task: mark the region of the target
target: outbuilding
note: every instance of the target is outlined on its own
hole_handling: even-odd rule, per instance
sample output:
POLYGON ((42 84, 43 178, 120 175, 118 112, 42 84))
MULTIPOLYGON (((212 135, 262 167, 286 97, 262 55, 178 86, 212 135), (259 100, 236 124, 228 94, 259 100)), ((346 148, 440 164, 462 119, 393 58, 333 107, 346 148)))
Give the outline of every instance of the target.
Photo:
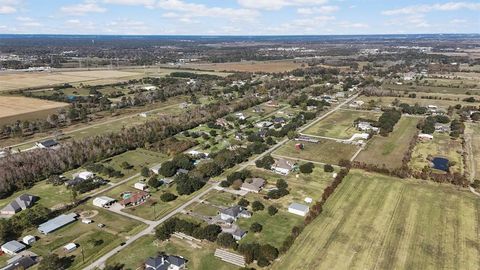
POLYGON ((144 191, 148 189, 148 185, 144 183, 140 182, 138 182, 134 184, 134 188, 139 190, 144 191))
POLYGON ((31 235, 28 235, 22 238, 22 242, 27 245, 31 245, 36 242, 36 237, 31 235))
POLYGON ((112 204, 116 202, 116 200, 112 198, 105 196, 101 196, 96 198, 93 200, 93 205, 98 207, 107 208, 111 206, 112 204))
POLYGON ((10 241, 1 246, 1 250, 5 253, 13 256, 15 255, 26 248, 27 247, 23 244, 15 240, 11 240, 13 241, 10 241))
POLYGON ((302 216, 306 216, 309 211, 309 207, 308 206, 297 203, 291 203, 288 208, 288 212, 298 215, 302 216))
POLYGON ((71 252, 77 249, 77 245, 74 243, 70 243, 64 246, 64 250, 67 252, 71 252))

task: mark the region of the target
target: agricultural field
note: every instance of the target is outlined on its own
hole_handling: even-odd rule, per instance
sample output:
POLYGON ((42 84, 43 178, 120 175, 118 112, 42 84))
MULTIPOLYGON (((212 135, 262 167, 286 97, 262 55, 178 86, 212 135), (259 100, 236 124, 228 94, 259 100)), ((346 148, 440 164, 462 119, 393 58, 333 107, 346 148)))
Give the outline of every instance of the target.
POLYGON ((466 141, 467 148, 469 152, 467 156, 468 156, 469 161, 467 165, 472 179, 479 179, 480 177, 480 123, 466 123, 465 137, 466 141))
POLYGON ((480 90, 477 85, 474 89, 467 86, 450 87, 446 86, 434 86, 414 85, 402 84, 404 85, 390 84, 385 84, 381 87, 386 90, 405 91, 421 92, 432 93, 458 94, 465 94, 470 93, 476 95, 480 94, 480 90))
POLYGON ((0 125, 13 123, 19 120, 26 120, 45 119, 49 114, 56 113, 60 109, 64 108, 69 105, 65 103, 37 99, 24 97, 12 96, 0 96, 0 125))
POLYGON ((302 62, 297 60, 281 60, 277 61, 248 61, 242 62, 220 63, 191 64, 184 65, 184 67, 203 70, 207 70, 241 72, 268 72, 273 73, 289 71, 302 67, 302 62))
POLYGON ((460 191, 451 186, 416 180, 403 180, 353 169, 323 207, 323 213, 305 228, 286 255, 275 262, 271 269, 285 270, 290 269, 440 269, 478 269, 480 265, 480 253, 478 246, 480 239, 476 229, 480 226, 477 216, 479 210, 478 198, 466 191, 460 191))
POLYGON ((381 167, 384 166, 390 169, 395 169, 401 167, 404 155, 408 149, 411 140, 417 133, 417 125, 420 118, 412 117, 402 117, 399 122, 395 125, 394 130, 386 138, 376 134, 367 144, 365 148, 358 156, 355 161, 363 162, 369 164, 374 164, 381 167))
POLYGON ((187 265, 187 269, 204 270, 216 269, 221 270, 237 270, 238 267, 222 261, 214 256, 215 245, 206 241, 199 243, 193 243, 173 237, 168 241, 160 242, 155 239, 155 236, 149 235, 140 238, 123 250, 108 260, 106 264, 114 264, 116 263, 124 265, 124 270, 134 270, 142 266, 145 261, 148 257, 156 256, 159 252, 164 252, 167 254, 181 256, 188 260, 187 265))
POLYGON ((42 256, 44 256, 51 252, 55 252, 61 256, 69 256, 73 261, 69 269, 81 269, 113 248, 117 246, 128 237, 136 233, 145 228, 145 225, 133 220, 110 212, 106 210, 85 205, 75 208, 73 211, 81 215, 87 216, 95 222, 91 224, 84 224, 79 220, 58 230, 47 235, 41 234, 35 229, 27 233, 38 237, 36 242, 30 250, 42 256), (67 254, 63 251, 63 246, 72 242, 80 246, 77 250, 67 254), (102 223, 106 227, 100 228, 96 225, 102 223))
POLYGON ((359 111, 347 110, 339 110, 334 113, 330 115, 326 118, 305 130, 303 133, 310 135, 313 135, 325 137, 329 137, 339 139, 347 139, 351 138, 354 134, 363 132, 358 131, 354 126, 354 121, 359 118, 371 119, 376 121, 380 115, 379 113, 359 111))
POLYGON ((435 133, 433 140, 427 141, 422 141, 418 142, 414 149, 412 154, 412 158, 410 162, 411 167, 415 170, 420 171, 426 166, 431 166, 431 163, 428 159, 428 157, 441 157, 449 159, 450 168, 450 172, 457 172, 462 173, 464 167, 462 155, 462 144, 460 139, 452 140, 448 134, 442 133, 435 133))
POLYGON ((298 142, 294 141, 290 141, 274 152, 272 156, 276 156, 287 157, 293 159, 303 160, 331 164, 338 165, 339 161, 343 159, 350 160, 358 149, 358 147, 350 144, 346 144, 337 142, 333 140, 322 139, 317 143, 302 142, 305 148, 301 150, 295 148, 295 146, 298 142))
POLYGON ((28 73, 24 72, 18 73, 6 73, 0 75, 0 81, 2 81, 2 85, 0 87, 0 92, 4 91, 28 88, 57 85, 67 83, 77 83, 84 82, 90 84, 91 81, 114 81, 124 79, 126 80, 138 77, 142 75, 141 70, 138 70, 134 72, 121 71, 117 70, 93 70, 89 71, 82 71, 38 72, 32 72, 28 73))

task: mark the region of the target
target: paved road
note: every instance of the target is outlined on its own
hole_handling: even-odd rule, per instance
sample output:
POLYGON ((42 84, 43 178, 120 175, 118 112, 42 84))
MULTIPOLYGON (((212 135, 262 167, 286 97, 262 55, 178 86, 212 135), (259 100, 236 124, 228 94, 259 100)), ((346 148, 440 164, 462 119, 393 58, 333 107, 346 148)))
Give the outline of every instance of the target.
POLYGON ((97 260, 87 267, 84 268, 84 270, 92 270, 98 267, 100 268, 105 266, 105 264, 108 259, 127 247, 129 245, 143 236, 148 235, 154 233, 155 228, 169 219, 175 215, 181 212, 190 205, 198 200, 216 187, 216 184, 209 187, 205 190, 187 202, 171 212, 169 214, 157 221, 152 222, 148 227, 139 233, 133 236, 126 240, 124 245, 116 247, 116 248, 110 251, 97 260))
MULTIPOLYGON (((158 221, 148 222, 149 226, 145 229, 139 233, 133 236, 126 240, 124 246, 119 246, 112 250, 107 253, 87 267, 84 268, 84 270, 92 270, 96 268, 96 267, 100 268, 104 267, 107 260, 122 250, 138 239, 143 236, 148 235, 153 233, 156 227, 163 223, 170 218, 186 209, 190 205, 198 200, 209 192, 217 187, 219 183, 214 183, 209 187, 205 190, 194 197, 165 216, 158 221)), ((289 141, 289 139, 287 138, 279 142, 275 145, 255 158, 250 161, 246 162, 240 166, 238 170, 242 170, 251 165, 255 164, 255 161, 264 157, 277 149, 289 141)), ((331 114, 338 110, 339 108, 357 98, 359 94, 357 94, 338 105, 334 108, 328 112, 318 118, 312 122, 299 129, 300 133, 301 132, 320 121, 327 117, 331 114)), ((103 192, 114 187, 113 186, 99 192, 99 193, 103 192)), ((127 178, 120 183, 128 182, 127 178)))

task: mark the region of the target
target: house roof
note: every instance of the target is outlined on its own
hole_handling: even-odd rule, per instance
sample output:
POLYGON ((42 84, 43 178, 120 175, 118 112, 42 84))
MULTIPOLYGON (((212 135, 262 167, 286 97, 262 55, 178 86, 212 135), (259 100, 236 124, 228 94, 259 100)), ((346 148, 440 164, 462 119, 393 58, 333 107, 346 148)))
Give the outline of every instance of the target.
POLYGON ((58 145, 58 142, 52 139, 48 140, 46 140, 38 143, 45 147, 48 148, 58 145))
POLYGON ((236 229, 236 230, 231 233, 234 236, 241 238, 246 234, 246 232, 239 228, 236 229))
POLYGON ((282 159, 277 159, 274 164, 273 167, 284 169, 292 170, 293 166, 288 160, 282 159))
POLYGON ((67 185, 70 186, 75 186, 87 180, 78 176, 73 179, 66 182, 67 185))
POLYGON ((18 212, 22 210, 24 210, 31 207, 38 198, 38 197, 31 195, 27 194, 23 194, 16 198, 2 209, 1 211, 11 211, 18 212))
POLYGON ((15 240, 11 240, 13 241, 10 241, 1 246, 1 248, 7 250, 11 252, 16 253, 24 249, 25 249, 26 246, 23 244, 15 240))
POLYGON ((235 206, 220 210, 220 213, 236 218, 241 212, 245 211, 245 210, 242 206, 236 205, 235 206))
POLYGON ((26 257, 21 257, 2 268, 0 270, 10 270, 27 269, 37 263, 32 258, 28 256, 26 257))
POLYGON ((303 212, 307 212, 309 211, 309 207, 305 205, 297 203, 294 202, 289 205, 289 209, 291 209, 303 212))
POLYGON ((186 259, 183 258, 178 256, 170 255, 169 257, 168 255, 167 261, 171 264, 179 267, 180 266, 184 265, 187 262, 186 259))
POLYGON ((109 204, 110 203, 115 202, 115 199, 105 196, 99 196, 101 197, 96 197, 93 201, 94 204, 103 205, 109 204))
POLYGON ((264 185, 265 184, 265 180, 261 178, 249 178, 251 179, 247 179, 242 185, 243 190, 244 189, 253 190, 259 191, 264 185))
POLYGON ((145 265, 147 268, 152 268, 156 270, 165 270, 169 269, 170 264, 171 265, 179 267, 183 265, 187 262, 184 258, 178 256, 170 255, 161 255, 154 257, 150 257, 146 260, 145 265))
POLYGON ((38 230, 43 233, 47 234, 56 230, 62 227, 75 221, 76 221, 77 214, 75 213, 72 213, 68 214, 63 214, 44 223, 40 225, 39 224, 38 230))
POLYGON ((140 201, 149 195, 150 194, 144 191, 140 191, 133 194, 132 195, 130 198, 126 199, 125 199, 121 201, 120 202, 121 205, 127 205, 131 203, 136 203, 140 201))

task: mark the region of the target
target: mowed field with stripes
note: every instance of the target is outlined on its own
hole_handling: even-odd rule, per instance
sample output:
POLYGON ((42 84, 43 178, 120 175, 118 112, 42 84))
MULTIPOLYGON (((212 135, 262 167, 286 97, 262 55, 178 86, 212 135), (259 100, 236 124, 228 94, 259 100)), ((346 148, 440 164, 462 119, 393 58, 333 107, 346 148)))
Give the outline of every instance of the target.
POLYGON ((288 270, 293 269, 480 269, 480 239, 479 232, 480 200, 471 193, 458 190, 454 187, 416 180, 405 180, 356 170, 352 170, 325 205, 323 213, 303 231, 287 254, 273 265, 272 269, 288 270))

